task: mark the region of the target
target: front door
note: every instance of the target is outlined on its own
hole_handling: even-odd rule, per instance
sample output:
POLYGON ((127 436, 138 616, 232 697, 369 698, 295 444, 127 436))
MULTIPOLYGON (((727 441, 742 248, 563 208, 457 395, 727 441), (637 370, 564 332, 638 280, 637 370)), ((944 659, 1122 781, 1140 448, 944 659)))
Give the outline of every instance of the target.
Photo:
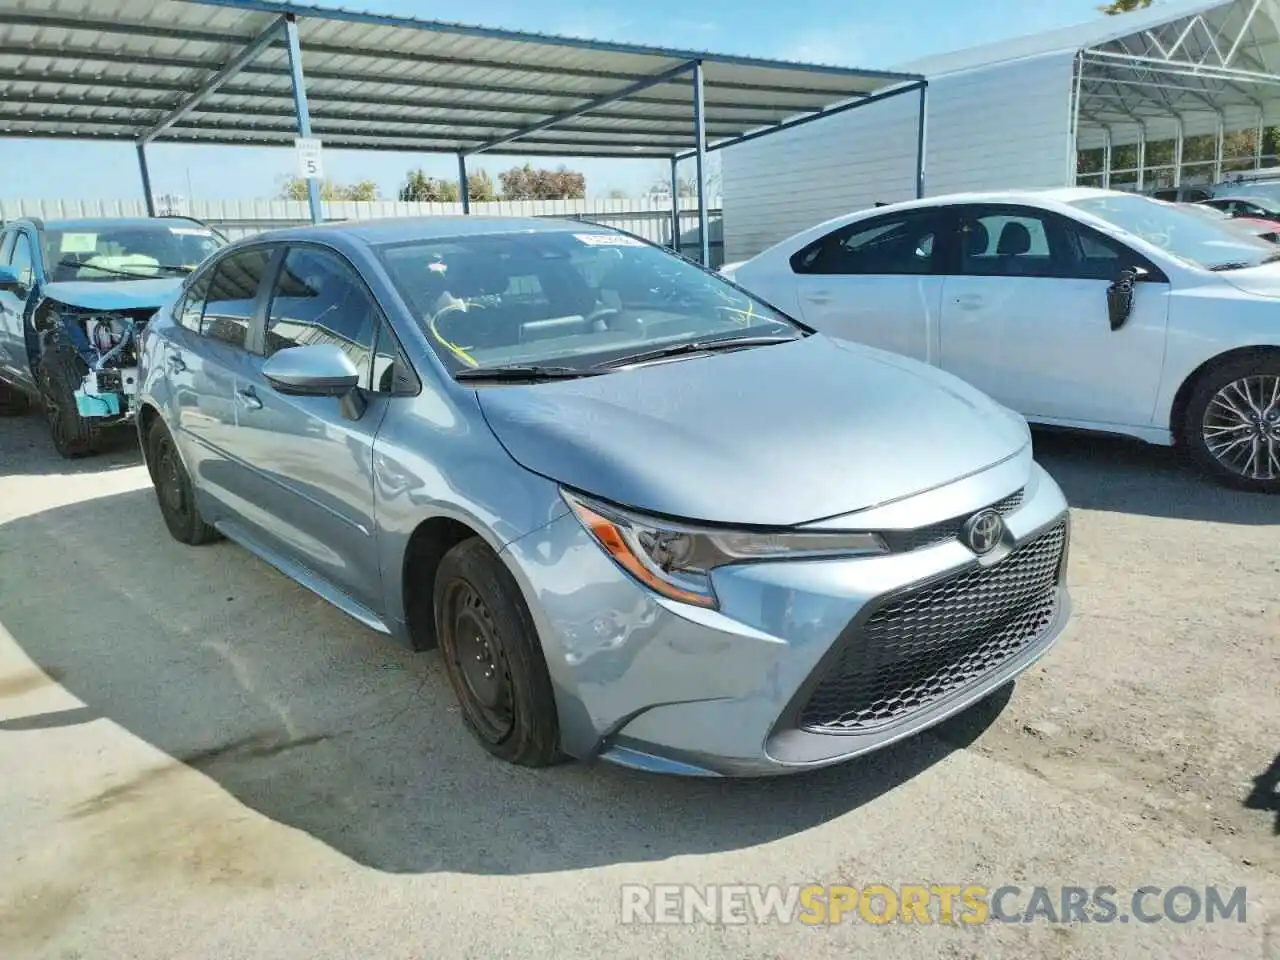
POLYGON ((843 226, 805 248, 793 258, 791 266, 796 276, 798 302, 804 320, 824 334, 861 343, 928 362, 936 362, 936 343, 943 282, 940 266, 945 244, 941 242, 943 214, 933 210, 899 212, 843 226))
POLYGON ((25 328, 28 298, 35 280, 33 248, 29 236, 17 229, 5 241, 6 263, 19 277, 18 288, 0 290, 0 379, 34 386, 34 371, 30 369, 25 328))
POLYGON ((1017 205, 977 205, 961 208, 955 273, 946 279, 942 299, 941 366, 1028 418, 1102 425, 1149 425, 1152 421, 1162 368, 1170 285, 1152 264, 1115 240, 1056 213, 1017 205), (1136 284, 1132 314, 1125 325, 1113 332, 1108 321, 1107 290, 1124 266, 1140 265, 1152 270, 1149 280, 1136 284))
POLYGON ((377 614, 383 607, 374 523, 373 444, 390 395, 371 388, 373 345, 382 318, 372 296, 354 269, 336 253, 316 245, 291 246, 274 284, 266 312, 263 355, 255 356, 236 386, 240 409, 230 447, 235 457, 248 466, 256 536, 268 547, 298 562, 377 614), (289 396, 275 391, 262 373, 263 361, 279 349, 318 343, 333 343, 345 350, 362 374, 363 414, 351 420, 337 398, 289 396))

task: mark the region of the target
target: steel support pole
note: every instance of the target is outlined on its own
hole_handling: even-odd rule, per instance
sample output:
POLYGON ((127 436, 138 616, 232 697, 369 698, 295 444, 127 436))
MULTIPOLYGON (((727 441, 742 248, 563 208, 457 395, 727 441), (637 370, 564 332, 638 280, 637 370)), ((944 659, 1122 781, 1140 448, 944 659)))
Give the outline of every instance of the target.
POLYGON ((680 209, 679 184, 677 171, 678 159, 672 156, 670 166, 671 211, 670 215, 671 245, 676 252, 681 251, 680 236, 680 209))
POLYGON ((1174 164, 1173 185, 1175 188, 1181 186, 1181 180, 1185 140, 1184 131, 1184 123, 1180 115, 1177 120, 1176 134, 1174 156, 1174 164))
POLYGON ((1139 133, 1137 157, 1137 189, 1140 193, 1144 188, 1145 182, 1146 152, 1146 132, 1145 125, 1139 125, 1139 133))
POLYGON ((1215 183, 1220 183, 1223 178, 1224 148, 1225 142, 1225 122, 1223 114, 1219 113, 1216 134, 1214 180, 1215 183))
POLYGON ((1079 178, 1079 133, 1084 65, 1082 54, 1077 54, 1074 64, 1074 79, 1069 110, 1070 138, 1071 148, 1068 158, 1068 168, 1065 182, 1069 185, 1077 185, 1079 178))
MULTIPOLYGON (((296 19, 292 13, 286 16, 285 31, 292 90, 298 134, 301 138, 308 139, 312 137, 309 113, 296 19)), ((308 198, 312 223, 319 223, 323 221, 320 186, 315 178, 307 178, 308 198)))
POLYGON ((150 177, 145 145, 139 142, 136 147, 141 182, 148 216, 153 218, 156 214, 156 207, 150 177))
POLYGON ((919 96, 917 150, 916 189, 916 198, 923 198, 925 194, 926 135, 927 123, 927 94, 928 84, 925 82, 920 85, 919 96))
POLYGON ((1256 129, 1254 155, 1254 170, 1261 169, 1262 165, 1263 141, 1265 130, 1265 111, 1260 107, 1258 121, 1256 129))
POLYGON ((697 197, 700 251, 700 262, 705 266, 710 266, 710 251, 707 206, 705 192, 706 138, 704 108, 704 75, 702 61, 697 61, 694 66, 693 77, 694 99, 694 121, 695 129, 697 197))
POLYGON ((1104 146, 1103 169, 1103 180, 1102 185, 1104 189, 1110 189, 1111 183, 1111 175, 1113 162, 1112 155, 1112 136, 1110 127, 1104 127, 1104 146))
POLYGON ((469 189, 466 158, 465 154, 460 152, 457 157, 458 161, 459 187, 459 196, 462 207, 462 211, 464 215, 469 215, 470 211, 469 189))

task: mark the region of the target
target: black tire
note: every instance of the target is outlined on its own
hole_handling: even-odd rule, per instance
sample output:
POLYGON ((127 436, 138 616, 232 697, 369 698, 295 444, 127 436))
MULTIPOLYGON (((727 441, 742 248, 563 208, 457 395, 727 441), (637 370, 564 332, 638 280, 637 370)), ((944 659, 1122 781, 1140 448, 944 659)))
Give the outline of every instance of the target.
POLYGON ((1280 354, 1268 352, 1238 357, 1212 366, 1196 382, 1189 397, 1179 439, 1188 457, 1204 474, 1225 485, 1254 492, 1280 494, 1280 403, 1272 393, 1280 387, 1280 354), (1242 441, 1233 448, 1223 446, 1223 442, 1238 439, 1242 441), (1248 403, 1242 389, 1261 402, 1248 403))
POLYGON ((203 520, 198 511, 191 482, 175 446, 172 436, 163 422, 157 416, 147 432, 147 459, 161 514, 170 533, 177 541, 193 546, 209 543, 219 538, 217 531, 203 520))
POLYGON ((27 395, 17 388, 0 381, 0 416, 15 416, 24 414, 29 410, 30 404, 27 395))
POLYGON ((36 379, 44 402, 46 419, 55 448, 62 457, 72 459, 88 456, 98 452, 101 442, 101 427, 91 420, 80 416, 74 395, 88 372, 88 366, 70 346, 61 342, 53 342, 43 353, 37 366, 36 379))
POLYGON ((550 678, 532 620, 512 576, 485 542, 473 537, 453 547, 441 560, 434 586, 436 630, 448 680, 461 707, 464 721, 472 734, 491 754, 510 763, 530 767, 544 767, 562 761, 556 705, 550 678))

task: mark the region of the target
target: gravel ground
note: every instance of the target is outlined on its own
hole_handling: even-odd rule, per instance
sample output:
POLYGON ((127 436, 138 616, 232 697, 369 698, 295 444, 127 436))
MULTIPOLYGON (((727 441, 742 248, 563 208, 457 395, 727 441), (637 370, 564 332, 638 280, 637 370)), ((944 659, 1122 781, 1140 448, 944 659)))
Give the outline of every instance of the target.
POLYGON ((229 543, 186 549, 166 535, 130 437, 96 460, 68 465, 53 454, 36 417, 0 421, 0 958, 69 960, 211 958, 643 957, 824 958, 1280 957, 1280 501, 1212 488, 1178 466, 1168 452, 1117 441, 1038 434, 1037 453, 1072 501, 1074 624, 1053 651, 1014 686, 934 731, 862 760, 814 775, 757 782, 671 780, 586 764, 530 773, 494 762, 465 736, 434 653, 414 656, 373 635, 229 543), (869 883, 1050 885, 1248 887, 1246 922, 932 925, 620 925, 621 884, 869 883))

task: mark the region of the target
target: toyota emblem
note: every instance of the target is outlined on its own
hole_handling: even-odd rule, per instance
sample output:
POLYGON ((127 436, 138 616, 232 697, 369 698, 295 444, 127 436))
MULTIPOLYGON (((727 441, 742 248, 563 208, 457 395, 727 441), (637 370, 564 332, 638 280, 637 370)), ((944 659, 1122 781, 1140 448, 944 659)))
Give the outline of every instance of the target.
POLYGON ((1002 540, 1005 528, 1003 519, 997 511, 990 509, 985 509, 972 516, 964 525, 961 532, 965 544, 976 554, 980 556, 990 553, 1002 540))

